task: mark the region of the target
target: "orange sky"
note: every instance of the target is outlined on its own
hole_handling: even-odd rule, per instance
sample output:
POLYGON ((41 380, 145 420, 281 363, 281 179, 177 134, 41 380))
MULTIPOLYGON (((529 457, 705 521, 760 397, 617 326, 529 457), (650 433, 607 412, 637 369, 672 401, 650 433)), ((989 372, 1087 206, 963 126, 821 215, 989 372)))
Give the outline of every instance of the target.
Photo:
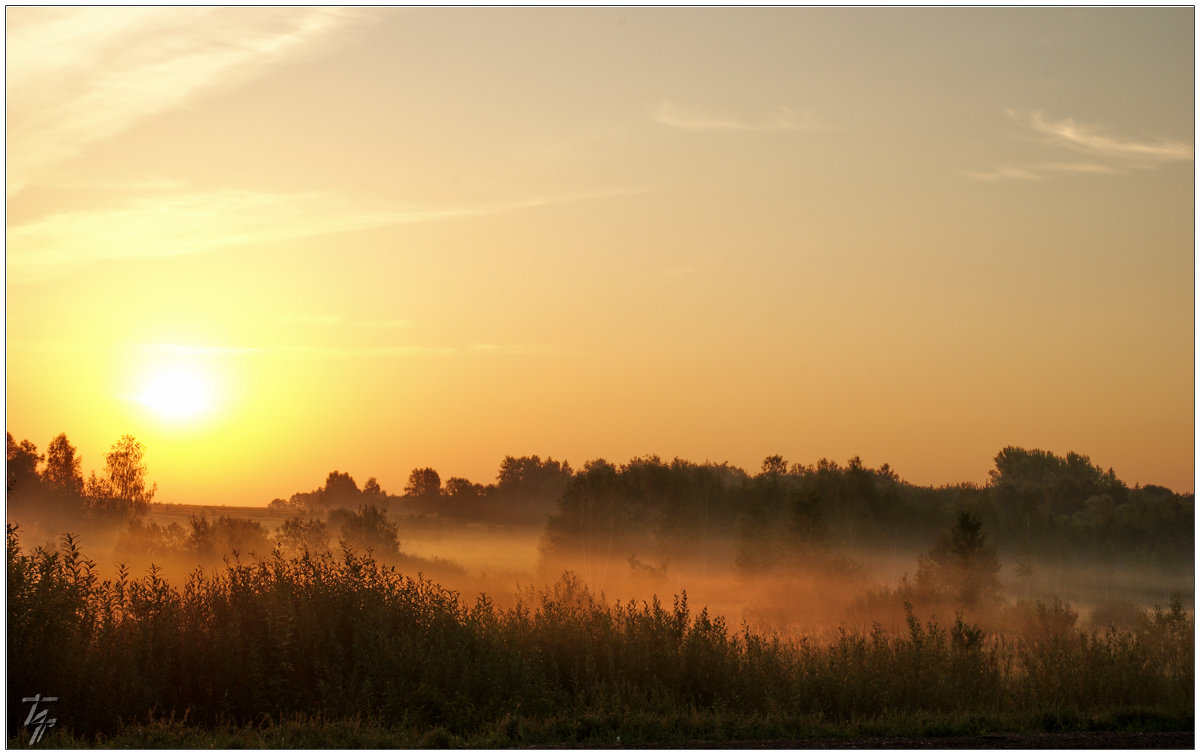
POLYGON ((41 447, 65 430, 91 470, 123 432, 142 439, 161 500, 252 505, 315 487, 335 468, 398 492, 417 465, 487 483, 505 454, 620 461, 642 454, 736 463, 753 471, 769 453, 806 463, 858 455, 918 483, 981 482, 1004 445, 1084 453, 1128 482, 1194 490, 1194 14, 1192 9, 633 9, 7 8, 6 428, 41 447))

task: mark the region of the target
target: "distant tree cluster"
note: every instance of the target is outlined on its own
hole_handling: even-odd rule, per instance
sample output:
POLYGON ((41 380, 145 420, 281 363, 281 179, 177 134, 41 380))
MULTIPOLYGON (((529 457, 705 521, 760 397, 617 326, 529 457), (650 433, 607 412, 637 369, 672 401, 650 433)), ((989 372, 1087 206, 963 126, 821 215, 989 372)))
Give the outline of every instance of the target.
POLYGON ((302 512, 325 512, 340 508, 351 508, 368 504, 385 504, 388 497, 374 477, 369 478, 363 489, 360 489, 351 475, 335 470, 327 475, 324 485, 312 491, 295 493, 289 499, 275 498, 267 505, 271 509, 276 510, 302 512))
MULTIPOLYGON (((643 554, 660 559, 703 559, 713 539, 733 531, 737 540, 736 565, 746 571, 805 564, 853 570, 853 565, 836 556, 850 545, 863 547, 928 544, 958 518, 958 537, 970 538, 968 523, 979 523, 999 546, 1022 555, 1053 559, 1062 551, 1135 563, 1173 565, 1193 560, 1194 499, 1157 486, 1127 487, 1112 470, 1102 471, 1086 457, 1072 453, 1062 458, 1048 452, 1007 447, 998 454, 988 484, 923 487, 904 482, 887 464, 871 470, 855 456, 844 466, 824 458, 811 466, 790 464, 781 456, 766 457, 757 476, 728 465, 698 465, 677 459, 669 464, 656 457, 634 459, 619 468, 603 460, 591 461, 572 477, 548 523, 541 549, 550 564, 576 553, 586 558, 643 554)), ((963 543, 939 541, 937 555, 931 555, 923 570, 927 585, 963 543)), ((981 582, 959 597, 974 600, 974 592, 991 589, 981 582)))
MULTIPOLYGON (((860 569, 843 554, 853 549, 900 546, 922 551, 935 544, 918 566, 917 587, 956 594, 963 603, 984 599, 994 587, 990 579, 995 552, 1014 554, 1016 576, 1029 580, 1031 558, 1052 562, 1067 553, 1112 563, 1173 566, 1194 561, 1194 497, 1153 485, 1128 487, 1111 469, 1103 470, 1084 456, 1008 447, 997 453, 986 485, 917 486, 903 480, 887 463, 874 470, 854 456, 845 465, 823 458, 813 465, 791 464, 780 455, 767 456, 756 475, 731 465, 642 457, 618 466, 598 458, 575 470, 566 462, 537 456, 505 457, 490 485, 442 475, 429 466, 412 469, 402 494, 388 494, 373 476, 360 488, 350 473, 332 470, 319 488, 270 501, 269 507, 290 514, 288 524, 273 536, 229 518, 194 522, 190 533, 140 521, 129 527, 131 542, 144 537, 150 550, 183 544, 196 553, 325 550, 332 542, 383 555, 400 554, 400 520, 420 518, 544 527, 541 548, 545 568, 616 558, 640 573, 663 573, 670 562, 710 563, 716 544, 734 543, 733 562, 744 573, 794 566, 847 575, 860 569), (969 552, 974 560, 967 583, 949 587, 946 572, 969 552)), ((7 435, 6 476, 9 511, 36 531, 62 532, 80 517, 120 524, 145 514, 157 488, 148 482, 144 445, 128 434, 117 440, 105 456, 103 469, 83 477, 81 458, 64 433, 53 438, 42 455, 31 441, 7 435)))
POLYGON ((1060 549, 1101 558, 1133 555, 1139 563, 1168 563, 1194 559, 1194 495, 1181 495, 1156 485, 1130 487, 1120 480, 1111 468, 1106 471, 1091 463, 1090 458, 1072 453, 1063 458, 1044 451, 1006 447, 995 458, 995 468, 991 470, 984 510, 985 522, 991 519, 1004 541, 1014 543, 1025 553, 1060 549))
POLYGON ((296 512, 323 513, 339 509, 353 510, 364 505, 398 513, 429 516, 468 521, 482 521, 513 524, 542 524, 553 509, 573 474, 568 463, 534 455, 525 457, 507 456, 501 463, 495 483, 484 485, 459 477, 452 477, 444 482, 436 469, 427 467, 412 469, 402 495, 388 495, 373 476, 361 490, 349 474, 335 470, 328 475, 324 485, 308 493, 295 493, 287 499, 277 498, 269 503, 271 509, 296 512))
POLYGON ((6 466, 8 505, 24 517, 53 522, 82 515, 97 519, 120 519, 144 513, 156 494, 157 486, 146 481, 145 446, 130 435, 124 435, 114 443, 105 457, 105 467, 99 473, 92 471, 85 481, 81 472, 82 460, 64 432, 51 440, 44 455, 39 453, 35 444, 27 439, 17 443, 11 433, 7 433, 6 466))
POLYGON ((642 554, 651 555, 661 562, 691 555, 703 559, 708 552, 706 546, 724 538, 737 521, 744 503, 739 496, 747 481, 744 471, 728 465, 696 464, 678 459, 668 463, 655 456, 634 459, 619 467, 601 459, 586 463, 570 480, 548 522, 541 546, 546 569, 554 571, 578 555, 586 561, 642 554))

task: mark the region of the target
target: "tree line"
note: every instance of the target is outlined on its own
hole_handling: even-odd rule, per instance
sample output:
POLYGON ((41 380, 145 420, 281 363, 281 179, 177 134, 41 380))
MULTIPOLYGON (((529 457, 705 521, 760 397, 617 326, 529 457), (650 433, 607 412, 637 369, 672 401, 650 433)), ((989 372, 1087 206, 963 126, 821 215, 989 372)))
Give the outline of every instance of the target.
POLYGON ((376 505, 400 514, 431 516, 454 520, 542 525, 574 474, 568 463, 533 455, 521 457, 506 456, 499 466, 495 482, 485 485, 460 477, 451 477, 444 482, 436 469, 425 467, 412 469, 402 495, 391 495, 382 489, 375 477, 370 477, 361 489, 350 474, 335 470, 328 474, 323 485, 311 491, 294 493, 288 499, 276 498, 269 503, 270 508, 282 511, 321 513, 337 509, 376 505))
POLYGON ((17 443, 10 431, 7 436, 6 471, 6 488, 9 504, 26 511, 33 507, 43 513, 84 514, 95 517, 121 517, 128 514, 144 513, 157 492, 157 486, 146 482, 145 445, 127 433, 115 442, 105 456, 104 468, 99 472, 91 471, 86 479, 81 475, 82 460, 64 432, 51 439, 43 455, 28 438, 17 443))
MULTIPOLYGON (((413 468, 402 494, 388 494, 372 476, 361 488, 350 474, 332 470, 319 488, 270 501, 269 508, 322 519, 335 511, 334 531, 354 532, 372 522, 422 516, 454 521, 532 525, 543 529, 541 549, 547 564, 578 554, 633 554, 647 564, 705 559, 714 541, 735 539, 737 567, 745 571, 818 563, 847 566, 840 555, 850 546, 926 545, 947 528, 960 512, 969 512, 990 533, 998 548, 1021 559, 1078 557, 1170 566, 1193 562, 1194 498, 1156 485, 1132 486, 1073 451, 1064 456, 1009 446, 998 452, 986 483, 920 487, 905 481, 887 463, 874 470, 854 456, 844 465, 824 458, 811 465, 789 463, 780 455, 766 457, 756 475, 732 465, 639 457, 619 466, 598 458, 574 470, 568 462, 536 456, 504 457, 494 482, 484 485, 456 476, 444 481, 433 467, 413 468)), ((7 492, 13 513, 52 519, 74 515, 121 520, 144 513, 157 488, 146 481, 145 445, 124 434, 107 452, 103 469, 82 477, 80 455, 64 433, 53 438, 43 455, 28 439, 18 443, 7 434, 7 492)), ((307 537, 297 524, 288 536, 300 543, 307 537)))
POLYGON ((726 464, 698 464, 678 459, 667 462, 655 456, 634 459, 619 467, 603 460, 586 463, 570 480, 547 524, 542 547, 546 557, 574 552, 637 552, 663 560, 703 559, 714 539, 735 532, 738 567, 749 571, 835 559, 850 546, 873 547, 927 544, 965 511, 991 532, 998 546, 1018 557, 1120 559, 1132 564, 1189 565, 1194 557, 1194 497, 1153 485, 1131 487, 1075 452, 1062 458, 1046 451, 1006 447, 997 454, 986 485, 919 486, 904 481, 887 463, 873 470, 855 456, 844 465, 823 458, 814 465, 790 464, 781 456, 767 457, 756 475, 726 464))

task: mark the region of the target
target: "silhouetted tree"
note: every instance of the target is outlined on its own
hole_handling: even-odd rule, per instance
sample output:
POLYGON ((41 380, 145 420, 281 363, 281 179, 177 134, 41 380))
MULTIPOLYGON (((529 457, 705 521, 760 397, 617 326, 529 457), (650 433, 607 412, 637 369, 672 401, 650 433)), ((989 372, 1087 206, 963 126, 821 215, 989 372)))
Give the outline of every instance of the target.
POLYGON ((541 523, 552 510, 572 479, 572 471, 569 463, 557 461, 549 457, 544 461, 537 455, 521 457, 506 456, 499 467, 495 486, 486 492, 491 503, 490 510, 493 515, 512 521, 534 522, 541 523))
POLYGON ((325 508, 334 508, 358 505, 361 493, 356 483, 348 473, 343 473, 336 470, 329 473, 323 486, 320 490, 319 497, 321 506, 325 508))
POLYGON ((270 501, 267 508, 272 511, 289 512, 306 510, 302 500, 298 496, 307 494, 295 494, 289 499, 275 498, 270 501))
POLYGON ((71 445, 65 433, 55 437, 48 446, 45 457, 45 466, 41 478, 49 490, 61 496, 80 497, 83 492, 84 481, 81 472, 81 460, 77 455, 75 447, 71 445))
POLYGON ((954 527, 940 535, 931 551, 919 559, 916 585, 953 598, 963 606, 972 607, 984 601, 998 599, 1000 591, 999 575, 1000 565, 995 548, 983 535, 981 521, 969 511, 961 511, 954 527))
POLYGON ((445 488, 445 493, 449 498, 468 499, 472 499, 482 497, 485 493, 486 489, 483 485, 471 482, 468 478, 452 477, 446 481, 445 488))
POLYGON ((176 558, 189 549, 189 534, 177 523, 173 522, 166 526, 162 526, 147 517, 134 517, 127 520, 125 529, 118 535, 113 554, 122 563, 133 561, 162 564, 169 559, 176 558))
POLYGON ((597 557, 611 557, 618 534, 622 534, 625 528, 625 519, 623 515, 621 475, 615 466, 603 459, 588 461, 574 478, 559 500, 557 510, 550 517, 540 544, 543 558, 543 567, 557 570, 558 566, 552 559, 563 554, 581 555, 583 560, 583 575, 585 579, 592 579, 590 562, 597 557))
POLYGON ((368 479, 363 488, 362 492, 363 496, 372 499, 377 499, 381 500, 386 498, 386 494, 381 487, 376 478, 372 476, 368 479))
POLYGON ((764 475, 777 475, 779 476, 786 475, 788 471, 788 466, 786 460, 780 455, 773 455, 767 457, 763 460, 761 470, 764 475))
POLYGON ((468 479, 459 477, 450 477, 444 485, 445 504, 442 508, 444 513, 451 516, 469 519, 491 519, 487 495, 495 489, 472 482, 468 479))
POLYGON ((408 499, 410 504, 419 511, 432 514, 440 513, 442 493, 440 475, 433 468, 418 468, 412 470, 404 490, 404 496, 408 499))
POLYGON ((11 433, 7 433, 6 471, 7 475, 7 492, 11 494, 17 490, 35 485, 39 480, 37 472, 37 467, 42 458, 38 453, 35 445, 27 439, 16 443, 11 433))
POLYGON ((379 507, 371 505, 362 505, 354 512, 343 509, 336 510, 330 514, 330 525, 340 528, 340 539, 343 544, 361 552, 369 551, 377 557, 393 557, 399 554, 398 525, 387 518, 386 514, 379 507))
POLYGON ((235 555, 241 558, 252 556, 265 557, 271 552, 270 542, 266 531, 259 522, 247 518, 222 516, 211 522, 205 517, 191 516, 191 532, 188 537, 188 547, 200 558, 210 562, 231 555, 235 555))
POLYGON ((433 498, 441 495, 441 479, 437 471, 431 468, 418 468, 411 471, 407 485, 404 490, 404 495, 416 498, 433 498))
POLYGON ((329 551, 329 535, 327 523, 322 520, 298 516, 285 521, 277 530, 275 540, 279 547, 287 554, 293 554, 307 552, 315 554, 329 551))
POLYGON ((127 512, 142 513, 153 499, 158 486, 152 485, 147 489, 145 477, 146 467, 143 462, 145 446, 127 433, 114 443, 106 457, 106 465, 103 477, 98 477, 93 471, 85 485, 85 495, 94 510, 121 513, 127 512))

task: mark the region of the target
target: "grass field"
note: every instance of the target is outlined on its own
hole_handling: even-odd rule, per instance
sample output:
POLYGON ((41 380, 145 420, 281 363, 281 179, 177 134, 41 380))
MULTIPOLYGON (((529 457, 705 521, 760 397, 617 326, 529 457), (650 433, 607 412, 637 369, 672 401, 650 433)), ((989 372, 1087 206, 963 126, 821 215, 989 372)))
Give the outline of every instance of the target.
POLYGON ((908 612, 905 631, 844 631, 832 641, 779 638, 732 626, 681 596, 666 601, 604 601, 571 575, 502 609, 483 596, 472 603, 428 580, 413 578, 356 553, 232 562, 216 573, 197 572, 180 584, 155 573, 104 580, 70 538, 56 551, 23 551, 17 530, 8 534, 9 744, 20 744, 21 697, 34 691, 55 695, 58 725, 44 742, 50 746, 178 747, 197 746, 483 746, 672 744, 827 737, 974 735, 991 732, 1190 730, 1194 717, 1194 623, 1182 606, 1148 612, 1133 631, 1084 632, 1046 627, 1021 636, 989 634, 962 619, 941 623, 908 612))

